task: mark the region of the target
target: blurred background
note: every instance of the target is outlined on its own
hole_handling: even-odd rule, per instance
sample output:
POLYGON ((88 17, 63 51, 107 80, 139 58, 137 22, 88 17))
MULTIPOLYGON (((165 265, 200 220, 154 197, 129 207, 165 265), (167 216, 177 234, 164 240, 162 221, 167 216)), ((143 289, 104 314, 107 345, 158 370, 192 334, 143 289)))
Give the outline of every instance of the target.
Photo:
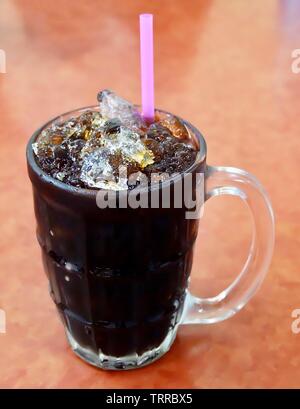
MULTIPOLYGON (((300 306, 300 230, 299 225, 300 123, 297 119, 299 113, 300 75, 292 72, 292 52, 300 47, 300 2, 296 0, 174 0, 51 0, 0 0, 0 47, 6 54, 6 73, 0 73, 0 186, 1 190, 0 213, 0 306, 7 314, 7 333, 0 335, 0 387, 300 387, 300 358, 297 354, 300 336, 291 331, 291 312, 300 306), (138 14, 143 12, 154 13, 155 51, 155 96, 156 106, 179 115, 193 123, 205 136, 208 146, 208 164, 241 167, 255 174, 267 189, 273 203, 276 219, 276 248, 269 274, 259 293, 242 312, 231 320, 214 326, 182 328, 170 353, 153 365, 129 374, 100 372, 78 361, 69 349, 49 296, 36 241, 30 184, 26 173, 25 146, 32 133, 47 120, 66 111, 95 103, 99 89, 110 88, 134 103, 140 103, 139 38, 138 14)), ((228 285, 240 270, 249 249, 251 228, 247 210, 234 198, 220 198, 208 201, 200 227, 192 276, 192 290, 202 296, 214 295, 228 285)))

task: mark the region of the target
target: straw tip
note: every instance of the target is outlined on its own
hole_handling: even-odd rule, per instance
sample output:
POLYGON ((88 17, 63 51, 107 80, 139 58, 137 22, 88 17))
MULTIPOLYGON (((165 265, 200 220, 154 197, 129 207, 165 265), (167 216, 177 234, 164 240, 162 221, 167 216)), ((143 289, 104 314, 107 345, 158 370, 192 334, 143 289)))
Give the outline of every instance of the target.
POLYGON ((142 13, 141 15, 140 13, 140 17, 141 21, 143 19, 151 19, 153 18, 153 14, 147 13, 142 13))

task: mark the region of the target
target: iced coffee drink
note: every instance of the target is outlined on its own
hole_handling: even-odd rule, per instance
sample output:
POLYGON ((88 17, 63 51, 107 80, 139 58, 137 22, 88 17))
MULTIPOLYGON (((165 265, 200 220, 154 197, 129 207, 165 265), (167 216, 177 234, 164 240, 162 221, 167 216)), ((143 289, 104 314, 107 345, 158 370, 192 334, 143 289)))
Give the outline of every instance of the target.
MULTIPOLYGON (((198 220, 185 218, 185 204, 176 207, 172 193, 179 176, 189 172, 194 174, 204 168, 204 159, 199 158, 199 139, 191 126, 177 117, 166 112, 156 111, 154 122, 149 123, 142 118, 137 107, 119 97, 113 91, 105 90, 98 94, 99 105, 62 115, 49 123, 35 134, 28 145, 29 174, 33 184, 34 200, 37 223, 37 237, 41 248, 45 270, 50 284, 50 293, 64 324, 68 339, 74 351, 88 362, 104 368, 123 369, 144 365, 156 359, 169 349, 181 318, 192 263, 193 247, 197 234, 198 220), (119 202, 134 192, 150 195, 155 191, 162 193, 168 188, 171 193, 168 207, 160 202, 154 206, 125 207, 119 202), (96 199, 99 192, 114 193, 117 199, 114 206, 100 206, 96 199)), ((196 188, 194 183, 191 188, 194 194, 196 188)))

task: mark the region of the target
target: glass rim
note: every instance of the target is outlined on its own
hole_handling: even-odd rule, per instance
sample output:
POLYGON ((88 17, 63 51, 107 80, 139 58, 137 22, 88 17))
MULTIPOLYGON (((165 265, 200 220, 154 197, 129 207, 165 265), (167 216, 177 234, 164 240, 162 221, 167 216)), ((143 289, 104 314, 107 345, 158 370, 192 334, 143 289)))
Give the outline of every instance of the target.
MULTIPOLYGON (((106 192, 114 192, 118 194, 128 194, 129 190, 120 190, 116 191, 109 189, 86 188, 73 186, 59 180, 46 173, 38 164, 33 150, 32 145, 40 134, 44 130, 56 121, 63 121, 65 117, 78 114, 88 110, 99 110, 99 105, 91 105, 68 111, 54 117, 41 126, 33 133, 28 142, 26 152, 27 160, 28 164, 37 176, 58 189, 78 194, 95 197, 99 191, 106 192)), ((163 189, 164 186, 170 186, 170 183, 173 183, 181 179, 181 175, 192 173, 199 164, 205 162, 207 150, 205 139, 199 130, 189 122, 176 115, 161 109, 155 109, 156 112, 160 112, 166 114, 170 114, 178 118, 192 133, 198 141, 199 147, 195 161, 190 167, 183 172, 177 173, 165 180, 161 182, 152 184, 146 187, 136 187, 133 191, 141 193, 147 191, 147 192, 158 189, 163 189)), ((140 105, 134 105, 138 107, 140 105)))

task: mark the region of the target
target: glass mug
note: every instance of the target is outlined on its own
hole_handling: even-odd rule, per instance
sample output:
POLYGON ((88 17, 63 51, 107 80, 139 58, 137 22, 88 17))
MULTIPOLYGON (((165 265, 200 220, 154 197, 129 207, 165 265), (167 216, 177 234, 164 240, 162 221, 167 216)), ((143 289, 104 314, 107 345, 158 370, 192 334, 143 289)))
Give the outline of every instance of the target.
MULTIPOLYGON (((46 174, 36 162, 32 148, 32 144, 43 130, 55 121, 61 121, 80 114, 88 109, 99 109, 96 107, 89 107, 64 114, 50 121, 34 133, 27 146, 27 160, 29 176, 32 182, 38 241, 41 248, 44 268, 49 280, 50 293, 63 323, 70 346, 77 355, 91 364, 104 369, 130 369, 146 365, 156 360, 169 350, 175 338, 179 325, 216 323, 232 316, 248 302, 264 279, 272 257, 274 238, 274 221, 272 207, 263 187, 254 176, 242 170, 229 167, 214 167, 206 165, 206 143, 199 131, 187 121, 182 120, 199 149, 195 162, 185 173, 192 175, 191 191, 194 196, 200 191, 204 191, 204 200, 217 196, 226 195, 237 196, 247 204, 252 218, 253 229, 252 242, 247 260, 237 278, 223 291, 215 297, 200 298, 189 293, 188 284, 192 266, 193 248, 197 235, 199 219, 186 217, 186 206, 176 207, 172 198, 172 191, 182 179, 181 175, 171 176, 171 201, 169 208, 164 208, 161 203, 153 208, 108 207, 100 209, 97 203, 97 190, 77 188, 63 183, 46 174), (196 182, 198 173, 205 176, 196 182)), ((140 195, 163 194, 168 186, 164 182, 140 188, 140 195)), ((128 195, 129 191, 118 191, 118 202, 128 195)))

